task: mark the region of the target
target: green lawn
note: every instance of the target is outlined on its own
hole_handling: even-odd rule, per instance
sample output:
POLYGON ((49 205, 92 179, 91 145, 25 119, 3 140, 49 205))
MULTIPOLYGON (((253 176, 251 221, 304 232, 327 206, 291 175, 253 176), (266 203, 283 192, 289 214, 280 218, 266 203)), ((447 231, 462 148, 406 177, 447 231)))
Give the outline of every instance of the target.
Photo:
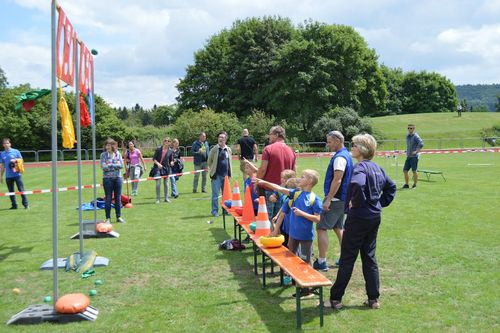
MULTIPOLYGON (((279 276, 270 279, 269 287, 265 291, 253 273, 251 249, 236 253, 218 251, 217 244, 232 237, 232 226, 225 231, 222 227, 222 218, 211 219, 209 194, 190 194, 192 176, 185 176, 180 181, 181 197, 168 204, 154 204, 154 182, 141 183, 133 208, 124 211, 125 225, 113 225, 121 235, 118 239, 85 240, 85 249, 91 248, 111 260, 109 268, 96 268, 97 276, 84 281, 75 273, 59 272, 60 293, 85 292, 96 287, 98 292, 91 304, 101 311, 96 322, 63 325, 11 326, 0 324, 1 332, 253 332, 286 332, 295 330, 295 301, 291 296, 295 289, 279 287, 279 276), (94 287, 95 278, 103 280, 103 286, 94 287)), ((499 331, 500 294, 498 287, 500 276, 499 187, 500 153, 470 153, 448 155, 422 156, 421 168, 445 171, 446 182, 434 175, 430 182, 421 181, 416 190, 398 192, 395 202, 385 210, 378 240, 378 258, 381 274, 382 308, 376 312, 359 307, 365 297, 361 270, 358 262, 344 300, 348 308, 338 313, 326 311, 324 332, 340 331, 345 332, 375 331, 384 332, 499 331)), ((0 319, 4 323, 14 314, 31 304, 41 303, 44 296, 52 294, 52 272, 38 270, 41 263, 51 256, 51 194, 29 196, 31 210, 8 211, 8 198, 0 198, 0 319), (14 295, 12 288, 21 288, 21 294, 14 295)), ((77 231, 76 191, 59 194, 59 253, 61 257, 78 250, 78 241, 68 238, 77 231)), ((27 169, 25 180, 27 189, 49 187, 50 169, 27 169)), ((315 300, 303 301, 304 329, 310 331, 320 330, 315 300)), ((325 158, 299 158, 299 169, 312 168, 323 171, 329 161, 325 158)), ((60 186, 76 185, 75 167, 60 167, 60 186)), ((402 174, 396 168, 396 159, 376 159, 401 186, 402 174)), ((90 168, 85 167, 84 184, 91 183, 90 168)), ((337 247, 328 254, 332 264, 338 251, 337 247)), ((84 190, 84 201, 91 200, 91 190, 84 190)), ((337 269, 332 269, 326 275, 334 281, 337 269)), ((398 157, 398 169, 403 165, 403 158, 398 157)), ((93 213, 87 211, 83 217, 90 218, 93 213)), ((318 185, 315 190, 320 195, 322 186, 318 185)))
POLYGON ((396 144, 396 148, 393 147, 395 143, 386 144, 386 149, 404 149, 405 143, 405 137, 407 133, 407 125, 411 123, 415 124, 417 131, 426 143, 425 148, 439 148, 482 147, 484 143, 479 139, 482 128, 491 128, 494 124, 500 125, 500 113, 491 112, 485 113, 462 113, 462 117, 458 118, 457 113, 438 113, 416 114, 390 116, 371 118, 374 130, 381 135, 386 140, 401 140, 396 144), (460 140, 448 140, 456 138, 460 140), (475 140, 469 138, 476 138, 475 140))

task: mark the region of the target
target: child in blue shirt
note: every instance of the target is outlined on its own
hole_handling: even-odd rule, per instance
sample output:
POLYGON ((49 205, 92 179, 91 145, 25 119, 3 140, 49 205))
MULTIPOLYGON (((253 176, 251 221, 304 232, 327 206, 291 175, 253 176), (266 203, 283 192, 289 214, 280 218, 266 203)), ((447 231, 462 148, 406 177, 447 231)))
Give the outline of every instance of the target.
POLYGON ((288 247, 293 253, 297 253, 300 244, 301 252, 301 257, 306 263, 311 264, 312 245, 314 237, 314 230, 313 223, 319 223, 320 219, 320 214, 322 210, 322 201, 316 195, 311 192, 313 187, 316 185, 319 179, 319 175, 317 171, 308 169, 303 171, 298 186, 302 190, 292 190, 264 181, 260 179, 256 179, 256 183, 261 184, 273 190, 275 190, 288 196, 292 202, 292 204, 283 205, 282 210, 285 214, 290 212, 290 223, 288 247))
MULTIPOLYGON (((285 237, 284 246, 288 247, 289 234, 290 222, 290 218, 291 212, 285 214, 282 209, 284 205, 289 205, 289 197, 285 195, 280 193, 281 194, 280 199, 280 205, 281 209, 273 220, 274 223, 273 228, 272 236, 277 236, 281 234, 285 237)), ((285 182, 284 187, 290 189, 297 189, 299 180, 298 178, 290 178, 285 182)))
POLYGON ((245 173, 246 177, 244 183, 244 190, 246 193, 246 189, 249 185, 250 187, 250 191, 252 196, 252 200, 254 212, 254 215, 257 215, 258 207, 258 192, 257 188, 253 185, 252 179, 254 179, 256 175, 256 172, 254 168, 247 163, 246 165, 245 163, 245 173))

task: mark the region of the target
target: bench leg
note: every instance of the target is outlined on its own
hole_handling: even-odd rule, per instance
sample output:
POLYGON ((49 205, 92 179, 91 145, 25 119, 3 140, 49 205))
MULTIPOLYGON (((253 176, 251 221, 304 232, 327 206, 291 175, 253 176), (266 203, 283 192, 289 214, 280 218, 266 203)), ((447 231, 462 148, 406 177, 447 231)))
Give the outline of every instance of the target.
POLYGON ((319 297, 320 305, 319 303, 320 311, 320 326, 323 327, 324 323, 324 309, 323 292, 323 287, 319 287, 319 297))
POLYGON ((240 244, 242 243, 241 236, 241 231, 242 229, 240 225, 238 223, 238 239, 240 244))
POLYGON ((274 261, 271 260, 271 274, 274 274, 274 261))
POLYGON ((443 173, 441 173, 441 175, 445 182, 446 182, 446 180, 443 173))
POLYGON ((266 288, 266 256, 264 252, 262 252, 262 262, 263 278, 263 288, 266 288))
POLYGON ((224 209, 222 209, 223 223, 224 230, 226 230, 226 222, 225 218, 226 214, 226 210, 224 209))
POLYGON ((252 242, 253 246, 254 263, 254 271, 255 275, 258 275, 257 258, 257 245, 256 247, 255 242, 252 242))
POLYGON ((236 219, 233 218, 234 230, 234 239, 237 239, 237 230, 236 232, 237 228, 237 223, 236 219))
POLYGON ((282 269, 280 267, 280 285, 283 286, 284 284, 284 273, 282 269))
POLYGON ((300 300, 301 292, 300 294, 301 288, 297 286, 296 289, 296 313, 297 329, 301 329, 301 320, 302 322, 301 313, 301 298, 300 300))

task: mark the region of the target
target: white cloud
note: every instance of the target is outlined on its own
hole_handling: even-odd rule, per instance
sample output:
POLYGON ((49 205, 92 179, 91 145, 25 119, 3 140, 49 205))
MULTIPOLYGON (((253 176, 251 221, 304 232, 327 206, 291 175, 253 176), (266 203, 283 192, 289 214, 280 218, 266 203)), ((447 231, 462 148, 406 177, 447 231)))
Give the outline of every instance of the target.
POLYGON ((454 47, 457 52, 460 52, 472 54, 490 63, 497 63, 500 56, 500 24, 493 25, 484 25, 477 29, 470 28, 470 27, 455 29, 448 29, 442 32, 438 36, 438 40, 454 47))

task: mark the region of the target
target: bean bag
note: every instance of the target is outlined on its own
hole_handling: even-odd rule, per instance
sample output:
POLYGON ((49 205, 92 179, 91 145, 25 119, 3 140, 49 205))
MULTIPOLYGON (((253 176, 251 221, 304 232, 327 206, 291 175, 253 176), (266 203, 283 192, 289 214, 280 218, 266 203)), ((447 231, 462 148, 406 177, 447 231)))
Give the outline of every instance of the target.
POLYGON ((55 305, 55 309, 58 313, 67 314, 74 314, 79 313, 85 310, 90 304, 90 300, 85 294, 79 293, 69 294, 65 295, 58 299, 55 305))
POLYGON ((107 233, 112 231, 113 230, 113 226, 109 223, 98 223, 96 226, 96 231, 102 233, 107 233))

